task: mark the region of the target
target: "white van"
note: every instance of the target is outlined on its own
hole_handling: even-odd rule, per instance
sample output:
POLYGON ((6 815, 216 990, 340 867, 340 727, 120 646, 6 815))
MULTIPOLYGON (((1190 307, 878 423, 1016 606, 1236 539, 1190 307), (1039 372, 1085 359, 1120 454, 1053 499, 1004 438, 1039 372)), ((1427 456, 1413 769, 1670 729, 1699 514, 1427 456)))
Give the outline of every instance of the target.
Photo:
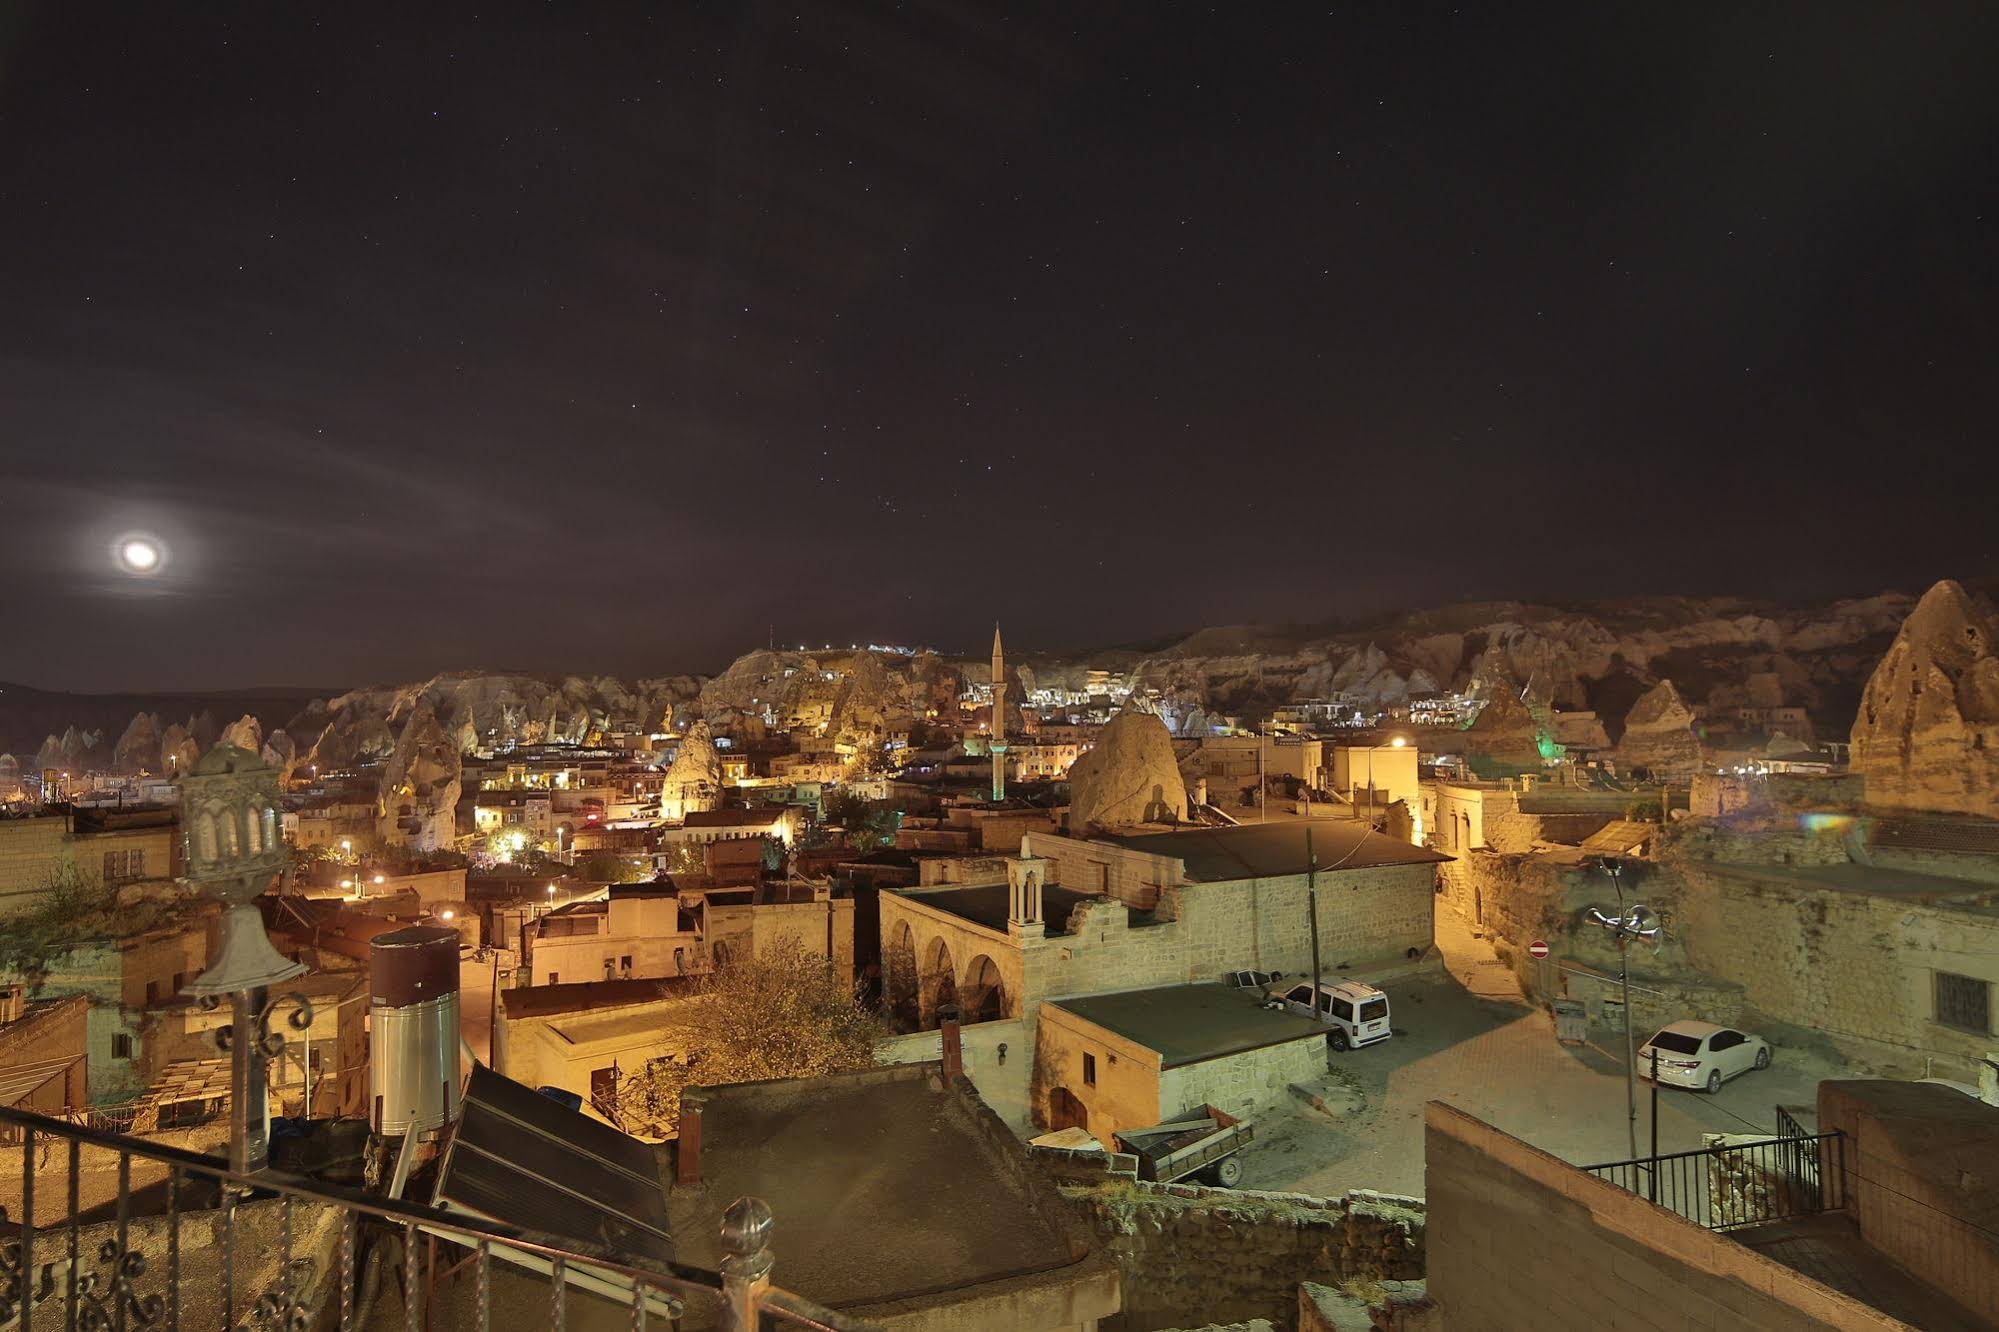
POLYGON ((1291 987, 1277 997, 1276 1005, 1286 1011, 1316 1018, 1330 1027, 1328 1038, 1334 1049, 1346 1050, 1388 1039, 1392 1036, 1388 998, 1381 989, 1355 981, 1321 982, 1316 1013, 1312 1001, 1312 985, 1308 982, 1291 987))

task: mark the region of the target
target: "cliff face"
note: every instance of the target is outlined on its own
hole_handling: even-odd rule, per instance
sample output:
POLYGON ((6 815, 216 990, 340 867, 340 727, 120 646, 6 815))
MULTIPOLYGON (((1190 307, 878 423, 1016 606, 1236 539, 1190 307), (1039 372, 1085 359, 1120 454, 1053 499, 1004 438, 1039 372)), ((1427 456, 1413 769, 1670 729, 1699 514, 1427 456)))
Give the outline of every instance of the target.
POLYGON ((1933 586, 1914 609, 1868 681, 1851 735, 1853 768, 1865 775, 1867 801, 1879 806, 1999 816, 1999 630, 1989 609, 1975 601, 1959 584, 1946 580, 1933 586))
POLYGON ((1374 706, 1390 706, 1417 692, 1442 688, 1460 692, 1508 681, 1561 710, 1597 709, 1616 722, 1658 678, 1672 677, 1680 697, 1690 705, 1735 706, 1751 702, 1752 677, 1794 704, 1840 713, 1857 699, 1860 682, 1914 601, 1903 594, 1886 594, 1803 610, 1718 598, 1657 598, 1558 608, 1522 603, 1479 603, 1409 614, 1370 630, 1313 635, 1307 631, 1205 630, 1161 652, 1138 657, 1130 664, 1143 682, 1215 712, 1251 711, 1295 698, 1343 692, 1374 706))

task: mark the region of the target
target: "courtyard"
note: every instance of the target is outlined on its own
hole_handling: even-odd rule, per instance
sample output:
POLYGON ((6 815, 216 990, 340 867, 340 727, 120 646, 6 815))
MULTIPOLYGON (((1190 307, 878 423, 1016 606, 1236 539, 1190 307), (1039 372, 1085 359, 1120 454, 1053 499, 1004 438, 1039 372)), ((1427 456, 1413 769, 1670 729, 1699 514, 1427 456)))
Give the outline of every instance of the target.
MULTIPOLYGON (((1357 1187, 1418 1196, 1424 1194, 1423 1105, 1442 1100, 1577 1165, 1628 1158, 1622 1032, 1592 1028, 1588 1045, 1558 1044, 1549 1015, 1521 999, 1511 977, 1446 907, 1439 912, 1438 940, 1444 967, 1383 984, 1393 1004, 1394 1040, 1329 1057, 1329 1074, 1312 1088, 1317 1106, 1300 1099, 1257 1124, 1257 1141, 1244 1153, 1244 1187, 1332 1195, 1357 1187)), ((1703 1133, 1774 1134, 1776 1105, 1813 1105, 1819 1080, 1851 1072, 1821 1054, 1807 1054, 1773 1039, 1777 1049, 1772 1068, 1736 1077, 1713 1096, 1663 1087, 1658 1094, 1660 1152, 1698 1149, 1703 1133)), ((1637 1085, 1639 1155, 1649 1154, 1651 1089, 1642 1079, 1637 1085)))

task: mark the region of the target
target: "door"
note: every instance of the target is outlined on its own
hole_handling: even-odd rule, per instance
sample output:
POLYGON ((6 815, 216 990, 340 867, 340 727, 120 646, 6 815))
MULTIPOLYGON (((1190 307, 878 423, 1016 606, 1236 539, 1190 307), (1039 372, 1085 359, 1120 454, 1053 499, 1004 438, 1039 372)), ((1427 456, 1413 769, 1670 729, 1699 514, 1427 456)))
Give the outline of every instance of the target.
POLYGON ((1312 1003, 1312 987, 1308 985, 1300 985, 1293 988, 1286 996, 1287 1010, 1308 1017, 1315 1016, 1312 1003))
POLYGON ((1725 1080, 1748 1069, 1751 1058, 1750 1047, 1742 1033, 1731 1030, 1723 1030, 1711 1036, 1710 1051, 1725 1080))
POLYGON ((1057 1087, 1050 1093, 1049 1110, 1049 1128, 1051 1132, 1073 1127, 1088 1130, 1088 1109, 1067 1087, 1057 1087))

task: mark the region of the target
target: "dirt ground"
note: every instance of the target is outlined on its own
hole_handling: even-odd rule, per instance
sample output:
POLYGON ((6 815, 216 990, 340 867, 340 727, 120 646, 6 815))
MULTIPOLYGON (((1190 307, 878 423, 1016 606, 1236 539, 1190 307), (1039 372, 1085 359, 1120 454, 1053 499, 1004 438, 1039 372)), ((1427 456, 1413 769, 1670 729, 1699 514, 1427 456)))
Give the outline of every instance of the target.
MULTIPOLYGON (((1614 1161, 1629 1157, 1622 1032, 1592 1029, 1592 1044, 1579 1047, 1558 1044, 1548 1015, 1526 1004, 1487 946, 1446 911, 1440 911, 1439 936, 1445 971, 1384 984, 1393 1004, 1394 1039, 1363 1050, 1329 1055, 1329 1074, 1315 1090, 1326 1109, 1298 1101, 1258 1122, 1256 1141, 1244 1155, 1244 1187, 1332 1195, 1356 1187, 1417 1196, 1424 1194, 1423 1105, 1440 1099, 1577 1165, 1614 1161)), ((1819 1079, 1855 1073, 1824 1054, 1786 1047, 1772 1034, 1777 1053, 1772 1068, 1739 1076, 1714 1096, 1664 1087, 1657 1093, 1660 1152, 1698 1148, 1702 1132, 1774 1133, 1776 1104, 1814 1104, 1819 1079)), ((1639 1152, 1649 1153, 1651 1088, 1637 1082, 1639 1152)))

